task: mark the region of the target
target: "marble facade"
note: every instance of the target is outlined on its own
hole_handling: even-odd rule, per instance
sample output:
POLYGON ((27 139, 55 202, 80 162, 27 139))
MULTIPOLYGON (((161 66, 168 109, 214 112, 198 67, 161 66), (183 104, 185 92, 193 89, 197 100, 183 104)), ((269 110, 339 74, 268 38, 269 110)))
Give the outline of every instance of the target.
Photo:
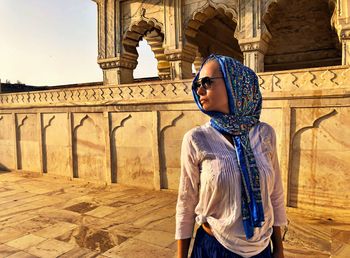
POLYGON ((236 57, 257 72, 264 100, 261 120, 269 123, 275 128, 278 139, 278 149, 287 205, 290 209, 300 209, 315 216, 345 221, 350 221, 350 190, 347 186, 350 179, 350 136, 349 132, 350 88, 350 36, 350 1, 291 1, 291 12, 283 16, 278 14, 287 12, 287 1, 178 1, 122 1, 96 0, 98 9, 99 37, 98 61, 104 73, 104 84, 42 91, 0 94, 0 166, 2 170, 30 171, 39 174, 47 174, 96 182, 117 183, 154 189, 178 189, 181 141, 184 133, 195 126, 205 123, 209 119, 197 110, 191 95, 192 63, 197 68, 203 58, 213 51, 236 57), (133 82, 132 73, 137 64, 136 46, 143 36, 147 39, 158 61, 159 81, 133 82), (306 18, 313 36, 307 34, 308 30, 295 32, 306 18), (315 19, 320 16, 327 18, 328 23, 323 19, 315 19))

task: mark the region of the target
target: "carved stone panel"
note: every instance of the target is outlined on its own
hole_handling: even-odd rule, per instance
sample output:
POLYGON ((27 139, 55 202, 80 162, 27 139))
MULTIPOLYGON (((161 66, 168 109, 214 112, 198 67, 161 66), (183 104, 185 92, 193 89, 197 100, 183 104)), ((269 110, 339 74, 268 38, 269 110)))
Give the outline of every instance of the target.
POLYGON ((70 138, 68 127, 68 113, 48 113, 42 115, 42 125, 43 141, 42 139, 43 147, 43 169, 45 173, 63 176, 72 177, 69 167, 69 153, 71 150, 69 144, 69 136, 70 138))
POLYGON ((185 133, 194 127, 199 126, 209 121, 209 117, 198 111, 165 111, 160 113, 160 136, 161 174, 162 188, 173 189, 178 189, 180 174, 180 159, 182 139, 185 133))
POLYGON ((11 169, 15 169, 16 167, 14 154, 15 148, 15 141, 13 132, 14 130, 14 125, 12 121, 12 115, 10 114, 0 114, 0 129, 1 127, 0 134, 0 170, 3 171, 8 171, 11 169))
POLYGON ((74 176, 80 178, 91 180, 106 181, 105 175, 106 171, 106 156, 105 137, 103 127, 103 113, 75 113, 73 116, 73 121, 74 125, 73 130, 73 152, 74 176))
POLYGON ((17 152, 18 168, 23 170, 35 172, 40 172, 41 168, 40 161, 40 155, 38 134, 37 119, 37 114, 16 114, 17 124, 17 152))
POLYGON ((155 158, 152 151, 152 146, 153 142, 152 135, 152 112, 139 112, 123 113, 111 113, 111 122, 112 126, 111 137, 112 168, 113 172, 112 180, 118 183, 144 187, 149 188, 153 188, 154 172, 154 166, 155 158))
POLYGON ((282 132, 283 134, 282 127, 282 110, 279 108, 276 108, 272 109, 263 109, 261 113, 260 121, 265 122, 272 126, 274 128, 276 135, 278 156, 280 160, 281 158, 281 148, 282 132))
POLYGON ((344 217, 350 218, 350 211, 349 213, 350 202, 348 197, 350 194, 349 186, 350 178, 349 170, 350 164, 350 133, 348 129, 350 122, 350 111, 349 107, 339 107, 335 109, 331 108, 319 108, 297 109, 293 112, 293 118, 294 124, 293 128, 292 149, 292 166, 290 178, 290 195, 289 202, 291 206, 314 211, 320 211, 331 218, 344 217))

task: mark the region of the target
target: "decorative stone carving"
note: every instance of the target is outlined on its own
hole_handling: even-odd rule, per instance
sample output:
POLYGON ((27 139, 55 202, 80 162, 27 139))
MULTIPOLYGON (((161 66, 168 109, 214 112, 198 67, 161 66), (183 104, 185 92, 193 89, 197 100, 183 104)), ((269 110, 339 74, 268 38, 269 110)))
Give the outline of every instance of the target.
POLYGON ((112 159, 111 170, 112 175, 111 176, 113 184, 118 182, 118 172, 116 160, 117 154, 116 132, 119 128, 124 127, 124 125, 128 120, 132 118, 132 114, 122 114, 122 116, 116 116, 112 114, 111 117, 111 128, 110 132, 111 148, 111 155, 112 159))
POLYGON ((132 70, 136 67, 137 61, 136 45, 143 36, 148 40, 158 62, 158 70, 160 79, 184 79, 192 77, 192 64, 195 60, 197 51, 204 57, 213 52, 232 56, 258 72, 287 69, 333 65, 340 63, 340 45, 331 32, 327 32, 323 27, 332 25, 337 32, 342 43, 343 64, 347 64, 348 46, 347 40, 341 36, 348 27, 349 5, 345 0, 332 0, 327 3, 321 0, 298 2, 293 3, 289 8, 289 2, 285 0, 239 1, 224 1, 214 0, 193 2, 189 1, 152 0, 140 2, 126 1, 117 1, 113 6, 112 1, 96 0, 99 16, 99 55, 98 62, 103 70, 105 85, 133 83, 132 70), (296 30, 286 31, 289 27, 304 28, 303 21, 307 18, 311 20, 315 12, 317 24, 312 33, 294 36, 296 30), (287 13, 293 12, 284 21, 278 21, 287 15, 281 15, 281 10, 287 13), (291 44, 296 50, 283 46, 289 43, 290 39, 294 40, 291 44), (284 44, 279 41, 284 38, 288 38, 284 44), (301 19, 292 19, 300 14, 301 19), (315 45, 314 50, 307 45, 315 45), (283 29, 276 28, 280 23, 283 29), (319 38, 311 39, 312 35, 319 38), (326 23, 327 15, 330 21, 326 23), (309 13, 303 14, 304 10, 309 13), (303 41, 308 43, 303 45, 303 41))
POLYGON ((37 115, 32 113, 30 114, 17 114, 17 135, 18 139, 17 146, 17 155, 18 169, 29 171, 41 172, 40 155, 38 134, 37 119, 37 115), (32 158, 33 156, 38 158, 34 159, 32 158))
MULTIPOLYGON (((128 84, 111 86, 78 88, 37 92, 4 94, 0 94, 0 106, 4 108, 18 106, 18 107, 43 106, 60 106, 73 105, 77 102, 85 102, 85 105, 90 105, 134 102, 132 103, 162 102, 172 99, 172 101, 177 102, 192 100, 191 86, 192 80, 184 80, 181 81, 147 82, 135 84, 128 84), (33 97, 34 95, 41 97, 33 97)), ((348 66, 342 67, 316 68, 305 70, 284 71, 271 73, 258 73, 261 90, 265 93, 270 92, 283 92, 288 95, 291 89, 294 94, 303 94, 304 90, 309 91, 311 96, 313 90, 331 90, 346 88, 350 83, 350 69, 348 66)), ((322 92, 318 91, 318 94, 327 94, 327 91, 322 92)))
POLYGON ((152 127, 153 121, 151 112, 134 112, 131 117, 129 113, 120 113, 112 114, 112 118, 115 123, 122 124, 114 134, 113 139, 116 142, 113 144, 115 152, 114 161, 115 159, 114 169, 117 170, 116 177, 116 181, 120 183, 151 188, 154 188, 153 180, 154 178, 154 163, 157 158, 153 156, 152 145, 153 136, 152 133, 152 127), (116 117, 119 122, 115 121, 116 117))
POLYGON ((350 29, 346 29, 348 30, 342 30, 341 33, 342 51, 342 64, 345 65, 350 65, 350 29))
POLYGON ((16 158, 15 149, 16 139, 14 139, 15 125, 12 120, 12 115, 8 113, 5 113, 0 115, 0 158, 1 156, 0 165, 0 170, 5 171, 9 171, 12 169, 16 169, 16 161, 15 163, 16 158))
POLYGON ((348 206, 348 200, 346 196, 349 191, 348 186, 342 182, 349 181, 346 168, 349 164, 349 160, 346 156, 349 150, 347 142, 349 135, 346 129, 349 113, 349 109, 341 107, 335 108, 315 108, 306 109, 300 108, 294 110, 293 120, 295 124, 292 129, 293 132, 292 145, 293 150, 291 160, 290 174, 289 191, 289 200, 288 205, 290 206, 308 210, 314 215, 321 213, 323 217, 334 217, 338 213, 342 213, 344 218, 349 216, 348 212, 343 208, 348 206), (334 176, 330 176, 333 171, 336 171, 334 176), (339 196, 339 192, 344 193, 339 196))
POLYGON ((90 113, 89 115, 82 113, 73 115, 74 120, 73 135, 73 155, 74 173, 74 177, 83 178, 89 180, 107 181, 105 172, 106 170, 106 162, 105 158, 106 156, 105 137, 103 127, 102 129, 103 121, 102 114, 98 113, 90 113))
POLYGON ((72 178, 74 174, 71 174, 70 159, 70 155, 71 149, 69 145, 69 139, 71 136, 69 133, 69 125, 66 113, 57 113, 53 114, 47 113, 48 114, 43 113, 42 116, 42 139, 43 161, 43 172, 48 174, 67 177, 72 178))

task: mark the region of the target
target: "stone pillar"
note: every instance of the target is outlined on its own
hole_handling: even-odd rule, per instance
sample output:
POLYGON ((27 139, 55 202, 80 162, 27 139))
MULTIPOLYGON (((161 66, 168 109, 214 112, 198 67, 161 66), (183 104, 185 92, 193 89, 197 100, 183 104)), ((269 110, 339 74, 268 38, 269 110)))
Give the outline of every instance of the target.
POLYGON ((122 53, 121 41, 121 14, 120 1, 94 0, 97 4, 98 12, 98 63, 103 71, 103 80, 105 85, 128 83, 133 82, 133 71, 137 64, 137 55, 128 52, 122 53))
POLYGON ((338 1, 334 2, 335 6, 334 11, 331 22, 332 22, 332 26, 334 27, 338 34, 342 49, 342 65, 350 65, 350 2, 347 0, 336 0, 338 1))
POLYGON ((192 64, 194 60, 196 52, 183 49, 176 49, 174 50, 165 50, 166 57, 170 64, 170 78, 173 80, 179 79, 178 80, 193 78, 192 71, 192 64))
POLYGON ((261 13, 263 8, 261 0, 248 0, 243 2, 240 8, 240 25, 239 30, 235 35, 238 40, 242 53, 243 51, 244 64, 249 67, 256 72, 264 72, 264 57, 266 53, 268 48, 268 44, 271 38, 271 34, 270 34, 262 20, 261 13))
POLYGON ((249 67, 256 72, 264 72, 264 57, 267 51, 268 45, 268 41, 258 37, 256 38, 239 40, 239 44, 243 53, 244 59, 244 64, 249 67))
POLYGON ((194 63, 194 67, 196 71, 196 73, 198 72, 200 68, 203 61, 203 58, 199 52, 197 51, 195 59, 193 63, 194 63))
POLYGON ((341 35, 342 53, 342 65, 350 65, 350 29, 346 30, 342 30, 341 35))
POLYGON ((124 53, 123 56, 119 56, 114 58, 102 59, 98 59, 98 63, 103 70, 103 80, 105 85, 117 84, 132 83, 133 81, 133 71, 137 65, 137 55, 129 53, 124 53))
POLYGON ((164 11, 167 15, 167 21, 165 25, 164 52, 169 63, 170 67, 170 79, 174 80, 177 79, 187 79, 193 77, 192 72, 192 64, 194 60, 196 52, 196 47, 189 44, 185 44, 182 32, 183 19, 182 18, 182 0, 165 0, 164 6, 164 11))

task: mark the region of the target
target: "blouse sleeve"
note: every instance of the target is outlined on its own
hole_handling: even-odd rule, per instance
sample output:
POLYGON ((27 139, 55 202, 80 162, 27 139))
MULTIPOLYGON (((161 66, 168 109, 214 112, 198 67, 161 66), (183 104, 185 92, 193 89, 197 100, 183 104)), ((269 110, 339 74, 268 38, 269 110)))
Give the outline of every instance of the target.
POLYGON ((186 133, 183 139, 181 150, 181 171, 176 210, 176 228, 175 239, 182 239, 191 238, 193 231, 195 216, 195 208, 198 203, 198 193, 200 173, 198 165, 198 161, 195 149, 189 133, 186 133))
POLYGON ((287 219, 284 201, 284 195, 282 182, 281 173, 278 160, 276 142, 276 136, 275 132, 271 126, 272 131, 271 135, 272 153, 272 161, 275 174, 274 181, 274 186, 273 191, 271 194, 271 201, 273 209, 274 215, 274 226, 282 226, 287 224, 287 219))

